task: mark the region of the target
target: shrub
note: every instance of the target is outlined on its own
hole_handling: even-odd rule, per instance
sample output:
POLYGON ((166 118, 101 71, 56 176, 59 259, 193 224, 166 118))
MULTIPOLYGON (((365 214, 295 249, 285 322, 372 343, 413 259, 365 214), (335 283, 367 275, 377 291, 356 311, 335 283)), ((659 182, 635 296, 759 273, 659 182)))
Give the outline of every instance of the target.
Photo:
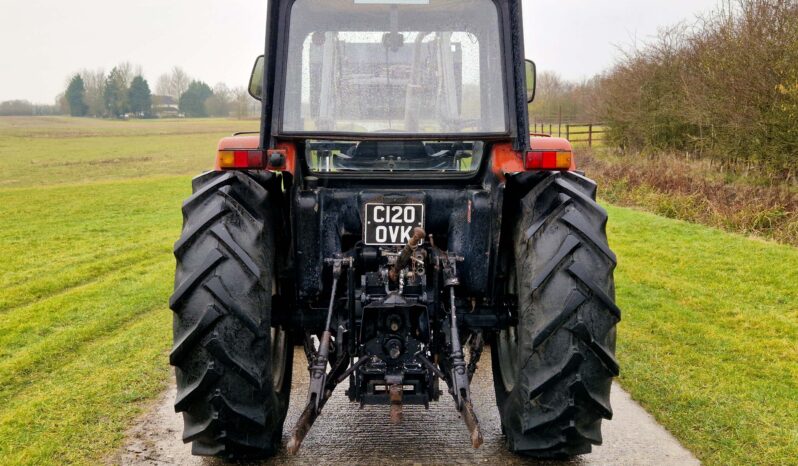
POLYGON ((798 0, 738 0, 734 6, 721 8, 702 18, 693 26, 678 25, 662 32, 656 40, 628 53, 600 82, 597 113, 609 126, 608 140, 624 148, 665 150, 689 152, 731 164, 746 164, 791 178, 798 172, 798 0))

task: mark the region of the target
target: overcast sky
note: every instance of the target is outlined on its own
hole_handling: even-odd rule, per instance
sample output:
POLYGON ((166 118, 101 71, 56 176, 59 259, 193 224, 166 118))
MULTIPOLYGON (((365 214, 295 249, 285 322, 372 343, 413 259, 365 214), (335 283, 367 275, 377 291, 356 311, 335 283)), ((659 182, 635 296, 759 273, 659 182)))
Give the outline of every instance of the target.
MULTIPOLYGON (((212 84, 222 81, 233 87, 246 84, 254 57, 262 53, 266 5, 263 0, 0 0, 0 100, 25 99, 49 104, 64 87, 69 74, 83 68, 103 68, 106 72, 119 62, 126 61, 143 66, 145 76, 153 88, 158 76, 176 65, 182 66, 190 75, 212 84)), ((697 14, 712 9, 719 0, 524 0, 524 10, 528 57, 536 61, 540 70, 554 70, 569 79, 577 80, 591 76, 612 65, 617 55, 616 47, 643 41, 655 34, 660 27, 684 21, 692 22, 697 14)))

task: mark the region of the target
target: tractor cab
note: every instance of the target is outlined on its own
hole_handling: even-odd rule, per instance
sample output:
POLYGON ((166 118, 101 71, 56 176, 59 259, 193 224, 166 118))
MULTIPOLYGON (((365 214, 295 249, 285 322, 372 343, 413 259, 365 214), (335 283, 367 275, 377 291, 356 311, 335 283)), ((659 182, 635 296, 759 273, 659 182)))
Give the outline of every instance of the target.
POLYGON ((503 141, 522 151, 529 146, 526 104, 534 93, 534 65, 512 59, 523 55, 523 40, 520 25, 520 1, 466 0, 298 0, 271 3, 267 53, 258 59, 250 83, 251 94, 265 103, 260 147, 273 149, 282 141, 296 145, 308 173, 367 173, 432 172, 445 175, 476 172, 482 164, 487 143, 503 141))

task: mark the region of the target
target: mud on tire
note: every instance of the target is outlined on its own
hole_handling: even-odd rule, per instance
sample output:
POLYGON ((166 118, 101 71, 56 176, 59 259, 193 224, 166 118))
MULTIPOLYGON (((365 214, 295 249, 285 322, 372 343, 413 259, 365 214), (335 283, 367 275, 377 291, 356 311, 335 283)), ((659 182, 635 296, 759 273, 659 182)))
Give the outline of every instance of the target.
POLYGON ((606 231, 607 213, 595 202, 596 186, 592 181, 575 173, 547 173, 523 199, 514 235, 515 262, 513 282, 518 300, 518 326, 497 334, 492 352, 495 388, 503 427, 510 451, 541 458, 559 458, 589 453, 593 445, 601 444, 601 420, 612 418, 609 395, 612 379, 620 373, 615 356, 616 325, 620 319, 620 309, 616 306, 613 273, 617 260, 607 243, 606 231))
POLYGON ((184 224, 182 234, 174 249, 177 262, 174 293, 169 304, 174 311, 174 344, 169 361, 176 368, 177 388, 175 410, 184 416, 184 443, 192 442, 192 454, 238 459, 271 457, 279 448, 291 382, 291 357, 293 353, 285 332, 271 327, 271 303, 273 290, 275 214, 265 187, 273 181, 268 173, 214 172, 197 177, 193 183, 194 193, 183 205, 184 224))

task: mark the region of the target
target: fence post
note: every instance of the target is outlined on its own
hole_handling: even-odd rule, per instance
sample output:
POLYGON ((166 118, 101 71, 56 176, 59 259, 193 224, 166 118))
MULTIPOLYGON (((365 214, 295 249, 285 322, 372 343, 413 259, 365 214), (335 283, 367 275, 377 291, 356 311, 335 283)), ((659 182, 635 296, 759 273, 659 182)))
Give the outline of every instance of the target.
POLYGON ((566 139, 570 141, 570 124, 567 124, 566 127, 566 139))
POLYGON ((592 148, 593 138, 593 124, 589 124, 588 133, 589 131, 589 147, 592 148))

